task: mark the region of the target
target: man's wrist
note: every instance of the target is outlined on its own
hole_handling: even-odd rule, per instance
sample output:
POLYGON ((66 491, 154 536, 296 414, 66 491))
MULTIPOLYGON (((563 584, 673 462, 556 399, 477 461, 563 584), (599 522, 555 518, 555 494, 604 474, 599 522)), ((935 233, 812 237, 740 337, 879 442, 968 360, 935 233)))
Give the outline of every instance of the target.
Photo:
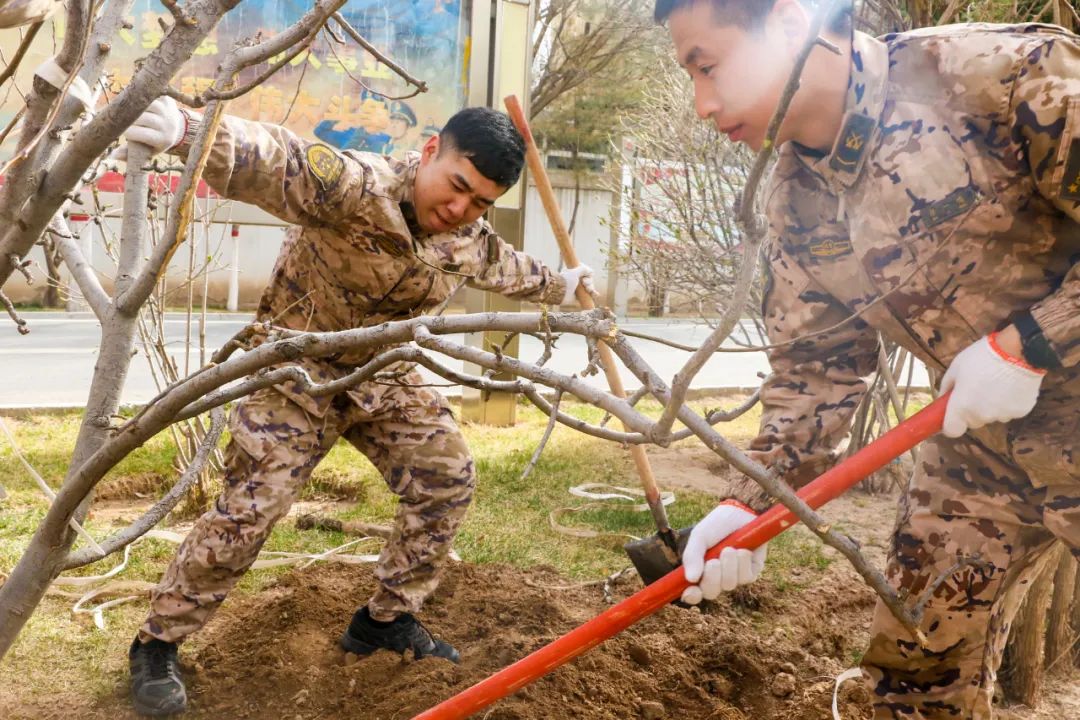
POLYGON ((1044 334, 1041 327, 1029 311, 1023 311, 1013 315, 1011 325, 1005 329, 1015 331, 1020 340, 1022 357, 1032 366, 1041 370, 1059 369, 1062 362, 1044 334))
POLYGON ((719 503, 719 505, 725 505, 735 507, 755 515, 761 514, 746 504, 734 498, 726 498, 719 503))
POLYGON ((190 147, 201 127, 202 121, 202 116, 185 108, 179 108, 181 114, 184 120, 184 128, 178 143, 168 150, 187 153, 186 152, 190 147))
POLYGON ((1021 342, 1017 331, 1011 326, 1000 332, 991 333, 987 338, 991 350, 999 357, 1006 362, 1029 371, 1042 375, 1046 373, 1045 369, 1038 368, 1026 361, 1022 354, 1021 342))

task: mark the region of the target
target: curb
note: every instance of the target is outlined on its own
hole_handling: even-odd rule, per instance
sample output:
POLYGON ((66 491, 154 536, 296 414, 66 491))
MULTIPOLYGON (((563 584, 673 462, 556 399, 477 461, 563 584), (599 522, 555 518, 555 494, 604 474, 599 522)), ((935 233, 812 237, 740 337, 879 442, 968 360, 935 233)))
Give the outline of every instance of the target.
MULTIPOLYGON (((0 405, 0 417, 17 418, 36 415, 60 415, 71 412, 84 409, 85 405, 81 404, 58 404, 54 405, 0 405)), ((696 400, 713 397, 725 398, 748 395, 758 389, 757 387, 712 387, 708 388, 691 388, 688 393, 687 400, 696 400)), ((133 411, 141 408, 143 404, 125 403, 120 406, 120 411, 133 411)), ((461 399, 461 393, 450 395, 443 394, 453 404, 460 405, 461 399)), ((554 391, 547 392, 541 391, 541 395, 550 401, 554 396, 554 391)), ((919 388, 912 388, 913 391, 919 391, 919 388)))

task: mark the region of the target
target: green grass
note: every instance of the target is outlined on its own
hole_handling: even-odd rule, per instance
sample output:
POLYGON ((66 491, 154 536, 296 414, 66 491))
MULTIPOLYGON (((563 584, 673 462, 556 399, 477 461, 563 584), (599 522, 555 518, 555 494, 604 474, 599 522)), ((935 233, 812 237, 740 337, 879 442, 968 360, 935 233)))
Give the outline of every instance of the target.
MULTIPOLYGON (((650 514, 614 507, 562 514, 560 523, 586 528, 612 535, 591 540, 558 534, 549 526, 549 513, 556 508, 582 506, 586 501, 568 494, 569 487, 590 481, 635 487, 638 481, 627 452, 618 446, 558 426, 537 466, 524 481, 520 477, 542 434, 547 419, 532 407, 520 406, 517 426, 502 428, 465 424, 463 429, 473 451, 478 473, 477 496, 454 546, 466 561, 507 563, 523 567, 549 563, 574 578, 589 578, 618 569, 627 562, 620 548, 628 535, 643 536, 653 531, 650 514)), ((340 442, 314 473, 305 498, 341 492, 360 500, 340 517, 390 523, 397 501, 374 468, 351 446, 340 442)), ((5 441, 0 444, 0 483, 10 495, 0 506, 0 569, 13 567, 46 509, 46 500, 5 441)), ((60 484, 78 432, 81 414, 69 413, 4 419, 27 459, 53 488, 60 484)), ((133 478, 152 477, 163 488, 177 475, 172 467, 175 451, 170 435, 162 433, 123 461, 103 482, 119 489, 133 478)), ((278 524, 266 549, 317 550, 344 540, 338 533, 296 531, 291 521, 278 524)), ((133 554, 131 576, 153 578, 172 552, 167 543, 155 541, 142 544, 133 554)), ((702 493, 679 492, 677 502, 668 509, 673 526, 689 525, 710 509, 714 499, 702 493)), ((757 423, 753 413, 724 430, 735 437, 748 437, 757 423)), ((92 514, 87 526, 98 538, 115 530, 122 522, 102 522, 92 514)), ((569 404, 565 407, 576 416, 597 422, 603 413, 590 406, 569 404)), ((641 408, 653 416, 659 413, 659 405, 643 403, 641 408)), ((700 408, 715 406, 718 402, 699 401, 700 408)), ((100 572, 102 567, 90 567, 85 572, 100 572)), ((112 566, 108 558, 99 565, 112 566)))
MULTIPOLYGON (((475 500, 453 546, 466 562, 504 563, 524 568, 542 564, 556 567, 570 579, 595 579, 630 565, 622 549, 628 535, 645 536, 653 531, 650 514, 617 507, 601 507, 560 515, 560 523, 607 533, 604 537, 584 539, 557 533, 549 526, 549 514, 556 508, 579 507, 587 501, 568 494, 569 487, 593 481, 635 488, 639 481, 626 449, 559 426, 537 465, 525 480, 521 475, 543 433, 547 418, 530 406, 521 405, 515 427, 501 428, 464 424, 463 429, 477 463, 478 485, 475 500)), ((88 616, 72 616, 70 599, 47 598, 30 620, 8 657, 0 666, 0 686, 17 686, 23 699, 74 688, 89 696, 115 692, 125 672, 124 647, 146 611, 142 601, 107 610, 108 633, 97 632, 88 616)), ((303 499, 348 496, 356 501, 337 513, 338 518, 390 523, 397 501, 370 463, 348 444, 339 442, 315 472, 303 499)), ((48 505, 4 439, 0 438, 0 483, 9 494, 0 504, 0 572, 13 568, 48 505)), ((80 423, 80 414, 71 413, 4 418, 28 459, 54 488, 62 479, 80 423)), ((790 581, 788 571, 795 567, 822 570, 830 563, 815 538, 784 534, 771 544, 765 578, 779 591, 800 587, 806 576, 790 581)), ((121 487, 133 478, 155 477, 163 489, 177 476, 172 466, 175 452, 170 435, 162 433, 123 461, 105 481, 121 487)), ((278 523, 264 549, 317 553, 350 540, 340 532, 298 531, 291 519, 278 523)), ((135 545, 124 579, 156 582, 176 550, 173 544, 152 538, 135 545)), ((676 502, 668 508, 673 527, 689 526, 715 506, 715 496, 678 489, 676 502)), ((139 513, 113 500, 110 513, 93 512, 86 525, 96 537, 104 537, 129 523, 139 513)), ((725 436, 743 446, 757 430, 758 410, 719 428, 725 436)), ((255 593, 290 568, 274 568, 247 573, 235 593, 255 593)), ((603 413, 592 406, 569 404, 563 409, 596 423, 603 413)), ((101 574, 114 566, 121 558, 114 556, 72 574, 101 574)), ((705 399, 692 403, 697 410, 734 404, 732 400, 705 399)), ((659 405, 645 402, 640 409, 655 418, 659 405)), ((375 552, 378 545, 355 547, 356 552, 375 552)))

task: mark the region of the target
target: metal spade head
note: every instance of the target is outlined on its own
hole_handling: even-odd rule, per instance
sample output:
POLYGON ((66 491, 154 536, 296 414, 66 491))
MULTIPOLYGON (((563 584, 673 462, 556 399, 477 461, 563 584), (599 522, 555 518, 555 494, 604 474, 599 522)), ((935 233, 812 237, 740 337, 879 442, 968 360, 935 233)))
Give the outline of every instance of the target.
POLYGON ((675 532, 669 530, 667 538, 658 534, 624 544, 624 549, 645 584, 650 584, 677 568, 681 565, 681 558, 692 527, 688 527, 675 532))

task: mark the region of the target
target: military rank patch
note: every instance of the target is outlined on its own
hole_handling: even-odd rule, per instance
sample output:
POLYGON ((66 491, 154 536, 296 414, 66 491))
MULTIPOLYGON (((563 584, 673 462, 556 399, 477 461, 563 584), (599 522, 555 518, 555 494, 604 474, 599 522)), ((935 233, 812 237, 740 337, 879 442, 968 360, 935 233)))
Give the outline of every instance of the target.
POLYGON ((335 187, 341 176, 344 169, 344 160, 328 146, 320 144, 313 144, 307 149, 306 156, 309 170, 321 184, 326 191, 335 187))
POLYGON ((871 137, 876 123, 875 119, 865 115, 854 113, 848 113, 830 158, 830 167, 838 172, 853 173, 858 172, 862 157, 869 148, 871 137))
POLYGON ((968 211, 978 201, 978 194, 976 190, 968 186, 955 190, 943 199, 935 202, 919 211, 925 227, 930 228, 968 211))
POLYGON ((406 252, 403 245, 399 245, 394 239, 380 233, 372 235, 373 242, 383 251, 392 257, 402 257, 406 252))
POLYGON ((822 258, 832 258, 848 254, 852 252, 852 247, 850 241, 846 240, 838 240, 829 238, 812 243, 808 247, 810 254, 815 257, 822 258))
POLYGON ((1068 152, 1060 193, 1061 199, 1080 201, 1080 138, 1071 140, 1068 152))

